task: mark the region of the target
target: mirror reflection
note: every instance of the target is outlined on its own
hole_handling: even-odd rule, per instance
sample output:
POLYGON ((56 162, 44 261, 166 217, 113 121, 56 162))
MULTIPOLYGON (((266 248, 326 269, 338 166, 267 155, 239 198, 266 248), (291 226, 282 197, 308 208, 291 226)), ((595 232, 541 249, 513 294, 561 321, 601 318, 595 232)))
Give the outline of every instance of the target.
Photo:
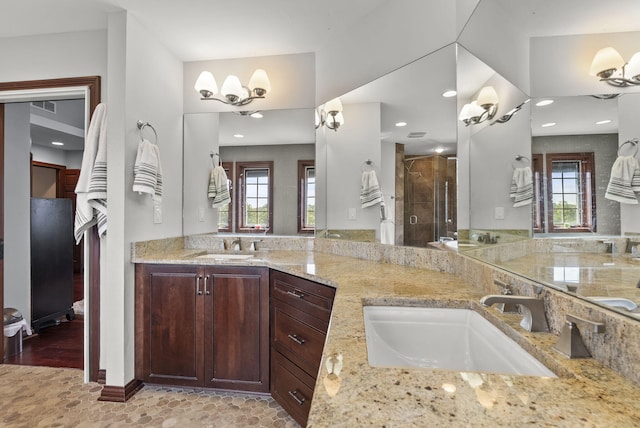
POLYGON ((451 44, 340 97, 343 109, 341 126, 335 131, 322 126, 318 130, 318 143, 322 152, 326 154, 326 229, 320 231, 320 236, 393 244, 425 247, 444 238, 454 239, 457 235, 457 164, 455 76, 455 45, 451 44), (383 196, 384 213, 378 203, 366 207, 360 201, 363 180, 372 170, 375 174, 383 196))
POLYGON ((315 224, 315 135, 313 125, 314 109, 293 109, 289 110, 272 110, 257 112, 184 114, 185 137, 184 160, 185 164, 183 229, 185 234, 220 232, 286 235, 313 234, 315 224), (208 195, 211 169, 218 165, 223 167, 227 177, 231 196, 231 204, 214 208, 208 195))

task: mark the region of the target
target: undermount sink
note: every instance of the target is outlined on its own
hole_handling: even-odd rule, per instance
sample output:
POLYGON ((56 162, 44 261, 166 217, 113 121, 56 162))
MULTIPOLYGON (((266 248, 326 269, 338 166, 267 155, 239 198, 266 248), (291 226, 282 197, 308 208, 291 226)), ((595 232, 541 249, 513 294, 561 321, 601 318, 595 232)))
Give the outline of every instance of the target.
POLYGON ((221 253, 209 253, 202 255, 196 257, 199 259, 204 259, 227 260, 245 260, 250 259, 255 256, 251 254, 243 254, 221 253))
POLYGON ((436 368, 469 372, 484 372, 551 377, 558 377, 481 315, 469 309, 409 307, 395 306, 364 306, 365 330, 369 364, 375 367, 397 367, 436 368))

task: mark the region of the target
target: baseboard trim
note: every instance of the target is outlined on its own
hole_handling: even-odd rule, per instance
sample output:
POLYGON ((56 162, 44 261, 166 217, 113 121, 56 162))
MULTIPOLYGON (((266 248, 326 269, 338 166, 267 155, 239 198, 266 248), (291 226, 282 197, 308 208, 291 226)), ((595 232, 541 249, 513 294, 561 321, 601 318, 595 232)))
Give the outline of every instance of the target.
POLYGON ((106 383, 106 370, 102 369, 101 368, 98 372, 97 377, 97 383, 100 384, 105 385, 106 383))
POLYGON ((98 401, 119 402, 126 402, 141 389, 144 387, 144 383, 139 380, 135 379, 131 381, 124 387, 117 386, 113 386, 105 385, 102 390, 98 401))

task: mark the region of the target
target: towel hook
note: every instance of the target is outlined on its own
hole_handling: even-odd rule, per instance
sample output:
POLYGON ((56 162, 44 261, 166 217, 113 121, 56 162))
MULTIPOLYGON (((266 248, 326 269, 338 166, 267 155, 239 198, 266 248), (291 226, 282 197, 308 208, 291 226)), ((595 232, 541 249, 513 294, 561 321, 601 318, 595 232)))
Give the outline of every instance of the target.
POLYGON ((630 156, 635 156, 638 152, 638 140, 639 139, 635 138, 630 140, 625 141, 622 145, 619 146, 618 151, 618 156, 621 156, 621 152, 622 148, 629 144, 634 146, 635 150, 634 151, 630 156))
POLYGON ((157 132, 156 131, 154 127, 148 122, 144 122, 140 120, 137 121, 137 126, 139 130, 140 134, 141 140, 144 139, 143 131, 145 127, 149 127, 153 132, 155 136, 155 144, 157 144, 158 138, 157 132))
POLYGON ((527 157, 523 155, 516 155, 514 160, 512 163, 512 165, 514 169, 517 168, 518 165, 521 165, 517 162, 524 162, 524 167, 526 167, 530 166, 530 159, 527 157))
POLYGON ((210 153, 211 162, 213 167, 222 165, 221 157, 220 157, 219 153, 214 153, 212 150, 210 153), (218 158, 218 163, 217 166, 215 162, 214 161, 214 157, 217 156, 218 158))
POLYGON ((374 170, 375 169, 375 165, 374 162, 369 159, 367 159, 362 163, 361 170, 362 172, 374 170))

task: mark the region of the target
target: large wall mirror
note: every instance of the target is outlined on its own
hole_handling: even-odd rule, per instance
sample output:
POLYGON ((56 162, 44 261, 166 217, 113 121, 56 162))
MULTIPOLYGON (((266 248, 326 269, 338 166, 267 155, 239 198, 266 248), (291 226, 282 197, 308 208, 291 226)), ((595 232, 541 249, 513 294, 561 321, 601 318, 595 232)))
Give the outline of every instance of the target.
POLYGON ((184 182, 183 235, 217 232, 239 233, 243 232, 282 235, 310 234, 314 231, 315 192, 314 179, 315 148, 314 109, 290 109, 237 113, 196 113, 184 115, 184 182), (230 181, 231 203, 225 207, 213 208, 208 193, 210 170, 217 164, 222 164, 230 181), (300 227, 301 206, 305 206, 306 227, 300 227), (301 183, 298 178, 303 173, 304 193, 301 200, 301 183), (249 191, 250 181, 255 182, 249 191))
POLYGON ((319 236, 424 247, 442 237, 455 237, 457 230, 457 153, 455 79, 456 45, 452 44, 440 49, 340 97, 343 107, 344 124, 336 131, 320 126, 317 132, 318 153, 326 157, 326 224, 318 230, 319 236), (385 210, 381 213, 380 204, 364 207, 360 200, 363 177, 370 171, 375 171, 383 195, 385 210))

